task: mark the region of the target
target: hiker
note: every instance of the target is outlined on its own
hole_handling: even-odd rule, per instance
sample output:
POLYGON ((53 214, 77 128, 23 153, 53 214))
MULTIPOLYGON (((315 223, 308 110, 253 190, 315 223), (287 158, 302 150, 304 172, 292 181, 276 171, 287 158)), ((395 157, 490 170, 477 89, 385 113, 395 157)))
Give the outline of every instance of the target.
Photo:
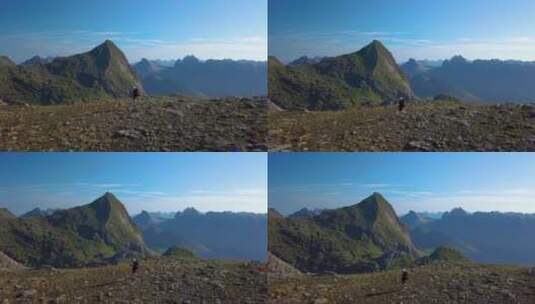
POLYGON ((408 271, 406 269, 402 269, 401 281, 402 285, 406 285, 405 284, 408 280, 408 271))
POLYGON ((132 96, 134 103, 139 96, 140 98, 140 92, 138 88, 136 87, 134 87, 132 91, 132 96))
POLYGON ((399 97, 398 102, 398 108, 399 112, 403 112, 403 111, 405 107, 406 100, 404 96, 400 96, 402 97, 399 97))
POLYGON ((134 258, 132 264, 132 273, 135 274, 136 274, 139 267, 139 264, 138 260, 134 258))

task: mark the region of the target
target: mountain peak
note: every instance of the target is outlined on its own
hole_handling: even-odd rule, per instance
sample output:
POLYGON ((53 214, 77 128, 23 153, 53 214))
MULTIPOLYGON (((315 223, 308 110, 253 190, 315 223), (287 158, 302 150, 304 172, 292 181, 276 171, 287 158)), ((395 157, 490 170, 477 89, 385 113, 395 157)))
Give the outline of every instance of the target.
POLYGON ((378 53, 385 54, 390 54, 384 44, 378 40, 373 40, 373 41, 361 49, 358 53, 362 55, 373 53, 377 54, 378 53))
POLYGON ((43 210, 39 208, 34 208, 34 209, 22 215, 21 214, 21 218, 39 217, 44 217, 47 215, 46 211, 43 210))
POLYGON ((106 192, 92 203, 89 205, 91 206, 98 210, 99 210, 104 213, 109 213, 114 209, 122 210, 126 210, 125 209, 124 205, 120 202, 114 194, 110 192, 106 192))
MULTIPOLYGON (((195 64, 200 62, 200 60, 196 57, 193 55, 187 55, 189 56, 185 56, 182 60, 182 63, 187 64, 195 64)), ((177 60, 177 64, 179 63, 177 60)))
POLYGON ((386 200, 381 193, 377 192, 373 192, 371 195, 364 200, 365 202, 367 201, 372 204, 379 205, 381 205, 388 204, 386 200))
POLYGON ((198 210, 193 207, 189 207, 185 209, 184 209, 182 213, 184 215, 198 215, 201 213, 198 210))
POLYGON ((451 211, 444 214, 446 216, 465 216, 469 213, 462 208, 460 207, 458 207, 451 210, 451 211))
POLYGON ((445 65, 450 64, 464 64, 468 63, 468 60, 461 55, 454 55, 450 60, 446 60, 444 63, 445 65))
POLYGON ((380 41, 375 39, 376 40, 373 40, 370 44, 370 46, 376 47, 380 47, 385 48, 384 44, 380 41))
POLYGON ((118 48, 116 44, 111 40, 108 39, 106 40, 99 46, 98 47, 114 48, 118 48))

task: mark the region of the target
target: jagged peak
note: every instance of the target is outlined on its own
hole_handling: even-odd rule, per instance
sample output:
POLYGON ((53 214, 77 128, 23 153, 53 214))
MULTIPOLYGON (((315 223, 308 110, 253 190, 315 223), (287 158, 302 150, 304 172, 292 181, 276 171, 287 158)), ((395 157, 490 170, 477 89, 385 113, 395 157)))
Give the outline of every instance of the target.
POLYGON ((100 46, 101 47, 113 47, 117 48, 116 44, 111 40, 108 39, 104 41, 100 46))
POLYGON ((468 62, 468 60, 461 55, 455 55, 449 60, 447 60, 443 63, 446 64, 463 64, 468 62))
POLYGON ((196 208, 192 207, 187 207, 189 208, 185 208, 182 212, 182 214, 187 215, 199 215, 200 213, 196 208))
POLYGON ((114 194, 110 192, 106 192, 100 197, 95 200, 91 205, 96 207, 100 206, 104 206, 108 208, 118 207, 124 210, 124 206, 120 201, 114 194))
POLYGON ((419 213, 415 211, 411 210, 404 216, 407 217, 419 219, 423 218, 421 217, 423 216, 419 213))
POLYGON ((192 55, 189 55, 185 56, 182 60, 183 63, 199 63, 200 61, 196 56, 192 55))
POLYGON ((357 208, 366 214, 370 220, 374 221, 381 217, 385 215, 393 217, 397 219, 397 216, 393 208, 389 202, 383 197, 383 195, 378 192, 375 192, 363 200, 359 203, 352 207, 357 208))
POLYGON ((386 51, 387 49, 384 45, 383 43, 378 40, 373 40, 372 42, 362 48, 359 52, 362 53, 367 53, 371 51, 378 52, 382 51, 386 51))
POLYGON ((101 44, 94 48, 90 53, 95 54, 109 54, 109 56, 112 56, 112 54, 120 54, 124 56, 122 52, 114 42, 110 40, 106 40, 101 44))
POLYGON ((453 208, 450 212, 447 212, 443 215, 446 216, 464 216, 470 214, 461 207, 455 207, 457 208, 453 208))
POLYGON ((378 203, 386 203, 386 200, 382 194, 378 192, 374 192, 367 198, 373 200, 373 202, 378 203))

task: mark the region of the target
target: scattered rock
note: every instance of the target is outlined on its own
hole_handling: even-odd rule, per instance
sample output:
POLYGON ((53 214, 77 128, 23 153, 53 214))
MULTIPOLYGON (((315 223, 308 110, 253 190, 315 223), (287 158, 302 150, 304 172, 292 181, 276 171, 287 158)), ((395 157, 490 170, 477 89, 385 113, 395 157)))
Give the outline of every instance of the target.
POLYGON ((142 101, 134 103, 124 100, 108 102, 83 103, 70 105, 36 106, 29 108, 22 106, 7 106, 0 111, 0 135, 7 139, 0 142, 0 150, 25 151, 210 151, 267 151, 265 139, 267 124, 267 103, 263 100, 235 98, 229 98, 216 101, 185 97, 144 97, 142 101))
POLYGON ((290 151, 437 151, 535 151, 535 142, 526 140, 535 133, 535 111, 530 106, 506 105, 490 105, 449 101, 436 101, 410 104, 401 116, 395 107, 361 106, 341 111, 329 111, 308 113, 296 111, 270 111, 269 116, 270 129, 267 134, 268 147, 274 152, 282 147, 290 151))

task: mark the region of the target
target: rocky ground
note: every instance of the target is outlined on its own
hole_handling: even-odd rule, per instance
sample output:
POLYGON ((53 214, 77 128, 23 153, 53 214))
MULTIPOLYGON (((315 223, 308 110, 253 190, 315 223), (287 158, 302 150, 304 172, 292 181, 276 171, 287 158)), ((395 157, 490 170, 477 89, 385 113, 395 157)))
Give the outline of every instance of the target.
POLYGON ((481 104, 439 101, 441 102, 422 102, 409 104, 403 113, 398 113, 397 107, 360 107, 338 112, 294 112, 282 111, 271 108, 268 115, 269 124, 267 141, 270 151, 535 151, 535 105, 485 105, 481 104))
POLYGON ((201 100, 182 97, 144 97, 135 104, 128 100, 110 101, 70 105, 44 106, 14 106, 0 105, 0 151, 8 151, 265 151, 266 121, 266 101, 258 99, 253 100, 245 99, 201 100))
POLYGON ((336 275, 328 276, 311 276, 292 278, 269 278, 269 298, 271 304, 311 303, 316 304, 335 303, 339 304, 370 303, 378 304, 383 303, 403 303, 407 304, 430 303, 463 303, 500 304, 515 303, 522 304, 535 303, 535 277, 529 275, 527 269, 511 267, 470 264, 435 264, 416 268, 410 271, 409 279, 405 287, 400 284, 400 271, 393 271, 369 274, 340 276, 336 275))
POLYGON ((95 268, 62 270, 53 269, 31 270, 24 270, 12 272, 0 272, 0 303, 133 303, 204 303, 208 304, 221 303, 265 303, 267 299, 267 278, 262 265, 253 263, 237 263, 216 261, 186 260, 171 258, 160 258, 141 263, 140 271, 136 275, 131 274, 129 265, 125 264, 95 268))

